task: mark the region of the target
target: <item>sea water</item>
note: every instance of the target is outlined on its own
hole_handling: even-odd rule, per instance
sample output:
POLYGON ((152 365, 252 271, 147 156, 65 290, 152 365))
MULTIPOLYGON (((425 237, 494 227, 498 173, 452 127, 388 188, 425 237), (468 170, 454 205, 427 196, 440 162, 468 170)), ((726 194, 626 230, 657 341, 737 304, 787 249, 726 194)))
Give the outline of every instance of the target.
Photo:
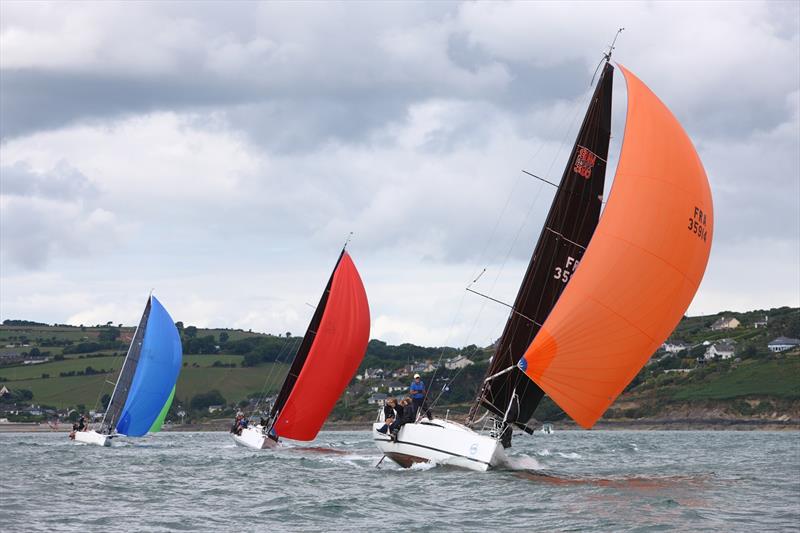
POLYGON ((322 432, 314 443, 288 443, 283 449, 258 451, 236 447, 228 434, 165 432, 139 439, 118 440, 112 448, 74 444, 62 433, 0 434, 0 531, 480 531, 788 531, 800 529, 800 432, 646 431, 555 431, 552 435, 516 436, 507 469, 479 473, 440 465, 418 465, 405 471, 386 459, 376 468, 381 457, 367 431, 322 432))

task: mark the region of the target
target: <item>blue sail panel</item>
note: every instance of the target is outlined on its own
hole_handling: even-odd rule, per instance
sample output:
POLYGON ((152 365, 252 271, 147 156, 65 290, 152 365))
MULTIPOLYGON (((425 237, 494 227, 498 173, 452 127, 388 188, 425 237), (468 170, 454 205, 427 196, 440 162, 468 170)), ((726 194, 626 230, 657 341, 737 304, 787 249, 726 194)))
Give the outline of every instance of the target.
POLYGON ((182 363, 182 348, 179 334, 170 315, 155 297, 151 297, 151 309, 136 370, 127 399, 116 427, 118 433, 130 436, 141 436, 146 434, 160 413, 176 383, 182 363))

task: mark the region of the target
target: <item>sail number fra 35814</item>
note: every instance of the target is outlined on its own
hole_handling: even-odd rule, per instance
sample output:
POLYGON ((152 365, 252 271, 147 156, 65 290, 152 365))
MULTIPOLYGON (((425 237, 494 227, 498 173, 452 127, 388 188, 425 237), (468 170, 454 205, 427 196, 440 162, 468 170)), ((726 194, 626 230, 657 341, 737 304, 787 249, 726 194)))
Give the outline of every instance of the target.
POLYGON ((706 224, 707 218, 705 213, 697 207, 695 207, 693 216, 688 219, 688 230, 697 235, 697 237, 705 242, 707 239, 707 229, 706 224))

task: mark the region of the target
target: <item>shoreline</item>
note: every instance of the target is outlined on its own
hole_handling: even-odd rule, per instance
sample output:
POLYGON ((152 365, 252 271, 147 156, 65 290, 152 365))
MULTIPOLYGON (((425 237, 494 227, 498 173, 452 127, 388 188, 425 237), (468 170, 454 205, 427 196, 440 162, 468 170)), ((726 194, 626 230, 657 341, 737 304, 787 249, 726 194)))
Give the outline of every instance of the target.
MULTIPOLYGON (((775 431, 800 431, 800 423, 793 420, 755 419, 637 419, 633 420, 600 420, 592 429, 606 431, 775 431)), ((64 423, 54 428, 46 423, 1 423, 0 433, 69 433, 72 424, 64 423)), ((226 419, 196 424, 170 425, 162 427, 162 432, 228 432, 231 422, 226 419)), ((328 422, 323 426, 322 431, 368 431, 373 423, 369 421, 346 421, 328 422)), ((583 431, 578 425, 571 421, 551 422, 556 431, 583 431)))

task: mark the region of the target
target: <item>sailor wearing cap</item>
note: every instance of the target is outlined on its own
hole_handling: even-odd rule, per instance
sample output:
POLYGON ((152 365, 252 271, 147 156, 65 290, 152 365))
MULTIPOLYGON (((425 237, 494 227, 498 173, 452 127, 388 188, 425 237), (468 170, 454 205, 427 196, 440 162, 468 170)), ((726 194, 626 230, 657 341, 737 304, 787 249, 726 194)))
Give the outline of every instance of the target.
POLYGON ((414 374, 414 381, 410 385, 409 389, 411 398, 412 398, 415 416, 423 404, 426 394, 425 384, 421 379, 419 374, 414 374))

